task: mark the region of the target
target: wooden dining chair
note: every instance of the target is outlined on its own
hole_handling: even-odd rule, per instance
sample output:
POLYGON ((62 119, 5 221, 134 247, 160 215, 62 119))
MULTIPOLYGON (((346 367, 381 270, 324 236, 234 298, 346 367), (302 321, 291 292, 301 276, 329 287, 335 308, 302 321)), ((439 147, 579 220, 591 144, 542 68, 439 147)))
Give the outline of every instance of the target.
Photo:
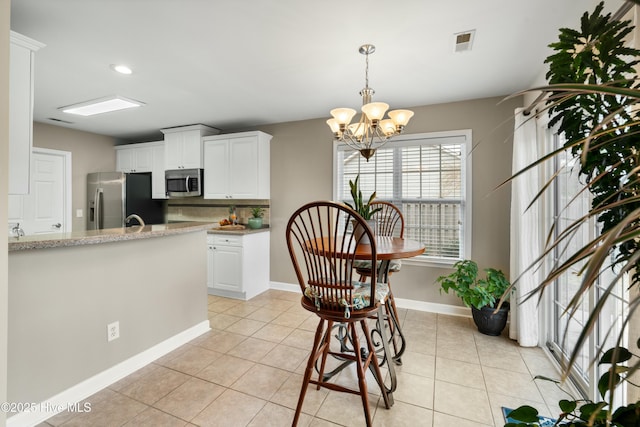
MULTIPOLYGON (((400 209, 395 205, 389 202, 383 201, 375 201, 371 203, 371 209, 382 208, 374 214, 372 218, 375 222, 375 228, 374 233, 378 236, 397 237, 404 238, 405 221, 404 217, 400 209)), ((356 271, 359 275, 359 281, 363 282, 370 278, 372 274, 371 266, 374 265, 369 261, 358 260, 354 264, 356 271)), ((389 287, 389 292, 387 304, 387 314, 395 316, 396 321, 398 321, 398 314, 393 293, 390 286, 390 282, 387 276, 386 281, 389 287)), ((390 260, 387 274, 390 275, 401 270, 401 260, 390 260)), ((391 336, 394 337, 394 325, 391 319, 387 317, 391 331, 391 336)), ((397 343, 393 340, 394 349, 398 352, 397 343)), ((380 266, 378 262, 375 266, 380 266)))
MULTIPOLYGON (((374 234, 378 236, 397 237, 404 238, 404 233, 405 223, 403 214, 397 206, 389 202, 383 201, 375 201, 371 203, 371 209, 382 208, 374 214, 372 218, 375 222, 374 234)), ((365 281, 367 277, 371 276, 371 264, 367 261, 359 260, 354 265, 356 270, 360 275, 360 281, 365 281)), ((401 260, 392 260, 389 267, 389 274, 399 271, 401 267, 401 260)))
MULTIPOLYGON (((344 205, 328 201, 317 201, 302 206, 289 219, 286 229, 286 239, 289 252, 302 295, 301 304, 304 309, 317 315, 319 319, 312 348, 305 371, 293 424, 297 425, 308 386, 312 384, 332 390, 360 395, 367 427, 371 425, 371 413, 368 402, 366 371, 371 368, 382 393, 386 408, 390 408, 392 401, 386 390, 368 325, 367 318, 384 315, 382 310, 387 294, 386 284, 376 282, 376 272, 372 271, 372 281, 366 284, 356 280, 357 276, 353 268, 358 244, 366 235, 373 242, 369 261, 376 262, 376 249, 372 230, 355 211, 344 205), (359 389, 351 388, 331 382, 331 375, 326 374, 328 356, 355 363, 359 389), (350 231, 352 222, 365 231, 361 237, 350 231), (359 324, 365 341, 362 349, 357 329, 359 324), (317 379, 312 379, 314 368, 318 371, 317 379), (331 341, 338 339, 339 345, 331 346, 331 341), (342 333, 335 334, 334 328, 342 328, 342 333)), ((386 332, 382 327, 384 349, 388 352, 386 332)))

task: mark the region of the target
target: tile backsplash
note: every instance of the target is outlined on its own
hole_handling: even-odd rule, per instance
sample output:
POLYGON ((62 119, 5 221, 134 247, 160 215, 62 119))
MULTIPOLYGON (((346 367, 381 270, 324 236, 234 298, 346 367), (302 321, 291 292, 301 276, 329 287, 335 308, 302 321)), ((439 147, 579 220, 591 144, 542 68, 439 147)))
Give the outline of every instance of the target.
POLYGON ((237 218, 240 224, 246 224, 251 215, 251 208, 256 207, 260 207, 264 208, 263 223, 269 225, 270 200, 235 200, 232 202, 229 200, 222 200, 204 199, 200 197, 191 198, 169 199, 167 203, 167 221, 186 221, 219 222, 221 219, 229 217, 229 208, 235 205, 237 218))

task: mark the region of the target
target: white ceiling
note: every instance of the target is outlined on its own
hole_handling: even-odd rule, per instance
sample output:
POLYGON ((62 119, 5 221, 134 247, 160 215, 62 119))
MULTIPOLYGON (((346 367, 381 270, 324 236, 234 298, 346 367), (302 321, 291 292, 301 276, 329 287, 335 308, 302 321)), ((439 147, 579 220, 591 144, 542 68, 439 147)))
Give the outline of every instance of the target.
MULTIPOLYGON (((388 102, 393 109, 509 94, 540 84, 544 72, 543 61, 550 52, 546 45, 557 39, 558 27, 578 27, 580 14, 595 7, 596 0, 326 0, 322 1, 272 0, 12 0, 11 29, 47 45, 36 54, 35 121, 56 124, 50 118, 72 121, 67 127, 134 141, 162 139, 161 128, 200 123, 226 130, 330 116, 328 110, 340 106, 358 108, 362 100, 358 93, 364 86, 365 58, 357 52, 360 44, 374 43, 377 52, 370 56, 369 85, 377 91, 374 100, 388 102), (117 94, 147 103, 145 107, 89 117, 72 116, 57 110, 61 106, 117 94), (454 33, 477 30, 472 52, 454 53, 454 33), (108 65, 125 62, 135 71, 131 76, 116 75, 108 65)), ((623 0, 606 0, 607 11, 618 10, 623 0)))

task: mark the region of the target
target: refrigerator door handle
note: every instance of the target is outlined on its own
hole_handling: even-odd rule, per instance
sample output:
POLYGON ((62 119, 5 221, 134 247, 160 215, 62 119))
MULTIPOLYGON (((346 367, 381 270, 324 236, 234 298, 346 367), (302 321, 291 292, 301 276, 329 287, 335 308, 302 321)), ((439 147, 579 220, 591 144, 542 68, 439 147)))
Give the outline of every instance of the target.
POLYGON ((102 212, 102 205, 101 201, 103 193, 103 189, 101 188, 97 188, 96 190, 94 202, 95 208, 95 229, 98 230, 102 228, 100 223, 100 219, 102 212))

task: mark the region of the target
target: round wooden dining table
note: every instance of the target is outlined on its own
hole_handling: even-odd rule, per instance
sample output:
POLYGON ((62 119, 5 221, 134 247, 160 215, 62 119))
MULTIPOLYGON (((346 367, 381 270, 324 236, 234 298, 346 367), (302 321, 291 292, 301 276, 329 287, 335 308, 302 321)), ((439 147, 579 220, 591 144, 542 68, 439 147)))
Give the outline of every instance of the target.
MULTIPOLYGON (((376 327, 371 330, 372 336, 377 333, 381 339, 375 341, 381 344, 380 351, 376 351, 382 365, 387 361, 391 382, 390 388, 383 384, 382 379, 377 379, 379 383, 386 388, 391 404, 393 404, 393 393, 397 386, 397 379, 393 363, 401 365, 401 357, 406 347, 406 341, 398 317, 391 289, 389 286, 389 295, 385 303, 387 316, 391 319, 391 336, 387 338, 384 322, 379 318, 376 327), (389 347, 389 343, 393 344, 394 351, 389 347), (396 342, 396 337, 400 341, 398 346, 396 342)), ((377 267, 376 282, 383 283, 388 283, 390 260, 410 258, 420 255, 426 250, 424 244, 414 240, 396 237, 376 236, 376 258, 379 262, 377 267)), ((345 258, 354 253, 353 243, 349 236, 344 236, 345 240, 332 241, 331 237, 323 237, 306 242, 307 250, 312 251, 321 255, 334 256, 340 258, 345 258)), ((355 247, 355 253, 354 258, 364 260, 371 259, 373 246, 369 244, 360 244, 355 247)), ((328 377, 333 376, 343 368, 346 363, 324 376, 328 377)))
MULTIPOLYGON (((376 259, 382 261, 381 265, 378 269, 378 275, 377 282, 388 282, 388 273, 389 261, 396 259, 401 259, 414 257, 422 254, 425 250, 425 245, 415 240, 396 237, 376 236, 376 259)), ((356 247, 355 256, 356 259, 370 259, 372 246, 367 244, 361 244, 356 247)))
MULTIPOLYGON (((376 258, 379 260, 387 260, 409 258, 422 254, 425 250, 425 245, 415 240, 397 237, 376 236, 376 258)), ((322 237, 306 243, 309 250, 323 254, 334 254, 335 251, 340 250, 344 251, 345 255, 354 251, 352 245, 331 242, 332 238, 328 237, 322 237)), ((355 259, 371 259, 372 246, 369 244, 358 244, 355 249, 355 259)), ((334 255, 340 256, 340 252, 334 255)))

